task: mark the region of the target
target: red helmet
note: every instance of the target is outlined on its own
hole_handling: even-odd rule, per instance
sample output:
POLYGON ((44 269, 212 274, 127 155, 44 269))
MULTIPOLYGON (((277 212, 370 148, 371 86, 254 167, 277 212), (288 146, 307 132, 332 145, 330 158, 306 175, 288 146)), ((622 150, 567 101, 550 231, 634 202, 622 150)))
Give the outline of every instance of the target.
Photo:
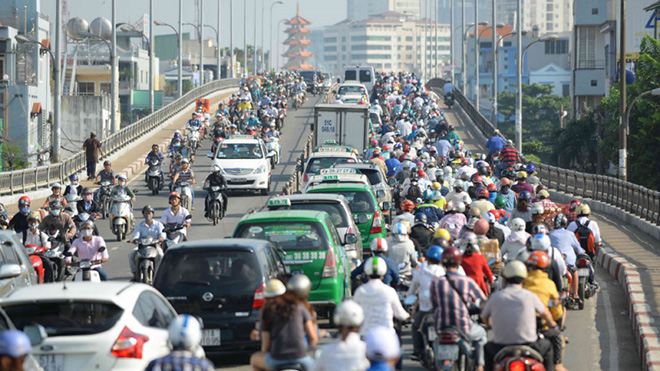
POLYGON ((407 144, 403 146, 403 151, 405 152, 409 152, 409 144, 408 146, 407 144))
POLYGON ((486 234, 489 230, 490 226, 488 220, 482 218, 478 220, 477 220, 474 227, 474 232, 475 234, 485 236, 486 234))
POLYGON ((533 251, 529 256, 527 260, 527 264, 533 266, 535 266, 542 269, 547 268, 550 264, 550 260, 546 252, 542 251, 533 251))
POLYGON ((424 171, 420 169, 420 170, 417 171, 418 176, 421 178, 425 177, 426 175, 424 171))
POLYGON ((489 198, 489 192, 487 189, 483 188, 479 188, 477 191, 477 198, 489 198))
POLYGON ((490 183, 489 185, 488 183, 487 189, 489 192, 493 192, 497 191, 497 188, 495 184, 494 183, 490 183))
POLYGON ((176 198, 180 199, 181 198, 178 192, 174 191, 172 191, 169 195, 169 199, 176 198))
POLYGON ((375 140, 373 140, 370 142, 371 146, 378 146, 378 141, 374 139, 375 140))
POLYGON ((443 251, 442 256, 441 255, 443 265, 460 266, 462 262, 462 254, 457 248, 453 247, 449 247, 443 251))
POLYGON ((406 200, 402 202, 400 207, 402 211, 406 212, 407 211, 409 212, 415 209, 415 204, 410 200, 406 200))
POLYGON ((18 203, 19 207, 26 206, 30 206, 31 202, 29 197, 25 195, 21 197, 20 198, 18 203))
POLYGON ((500 187, 507 186, 507 185, 509 186, 511 185, 511 181, 508 178, 504 177, 500 179, 500 187))
POLYGON ((475 173, 472 177, 472 183, 482 183, 483 181, 482 177, 479 174, 475 173))
POLYGON ((374 150, 373 153, 372 157, 379 157, 381 154, 382 153, 378 150, 374 150))
POLYGON ((579 200, 572 200, 569 205, 569 210, 574 212, 581 203, 579 200))

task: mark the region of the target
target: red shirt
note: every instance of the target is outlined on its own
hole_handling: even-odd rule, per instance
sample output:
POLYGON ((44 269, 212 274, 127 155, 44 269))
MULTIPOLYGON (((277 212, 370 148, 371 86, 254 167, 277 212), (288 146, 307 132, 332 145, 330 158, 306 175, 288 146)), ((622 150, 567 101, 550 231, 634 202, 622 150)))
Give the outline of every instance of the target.
POLYGON ((483 255, 473 252, 471 256, 463 255, 462 266, 467 276, 473 279, 484 293, 488 296, 488 287, 484 279, 484 275, 486 276, 489 282, 493 283, 493 275, 483 255))

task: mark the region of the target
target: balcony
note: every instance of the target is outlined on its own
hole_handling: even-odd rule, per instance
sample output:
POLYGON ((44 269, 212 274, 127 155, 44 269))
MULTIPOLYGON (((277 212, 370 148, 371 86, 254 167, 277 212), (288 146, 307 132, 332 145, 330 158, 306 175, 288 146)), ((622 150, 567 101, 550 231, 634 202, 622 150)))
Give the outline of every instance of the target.
POLYGON ((586 59, 584 60, 578 60, 576 63, 576 70, 585 69, 604 69, 606 66, 606 61, 603 59, 586 59))

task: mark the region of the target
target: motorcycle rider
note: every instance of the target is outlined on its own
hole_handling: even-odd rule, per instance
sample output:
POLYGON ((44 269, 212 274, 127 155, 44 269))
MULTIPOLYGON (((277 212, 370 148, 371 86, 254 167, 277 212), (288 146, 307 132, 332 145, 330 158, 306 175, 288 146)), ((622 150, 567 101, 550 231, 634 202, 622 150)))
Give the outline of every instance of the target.
POLYGON ((221 174, 219 165, 214 165, 211 173, 207 177, 204 182, 203 188, 207 193, 205 201, 205 206, 204 213, 205 217, 208 217, 208 209, 210 190, 213 186, 221 187, 222 196, 223 200, 223 212, 226 212, 228 203, 228 198, 224 192, 227 188, 227 182, 225 177, 221 174))
POLYGON ((51 185, 52 194, 48 196, 43 206, 42 207, 43 209, 47 209, 52 202, 56 201, 56 200, 60 202, 65 209, 68 205, 68 204, 66 200, 61 193, 62 188, 61 184, 56 182, 51 185))
POLYGON ((275 122, 270 122, 269 125, 269 129, 264 132, 266 139, 273 137, 279 139, 277 140, 281 140, 281 136, 280 132, 276 130, 276 126, 275 122))
POLYGON ((256 116, 254 112, 250 112, 250 117, 246 120, 245 125, 245 130, 248 131, 253 130, 251 129, 258 131, 261 124, 259 120, 256 116))
POLYGON ((116 176, 117 180, 117 185, 112 189, 111 194, 111 198, 118 195, 125 195, 131 197, 131 202, 135 202, 135 195, 131 189, 127 185, 127 178, 125 174, 121 173, 116 176))
MULTIPOLYGON (((486 331, 479 324, 472 322, 467 302, 477 303, 486 300, 486 296, 476 283, 470 277, 458 275, 458 270, 462 262, 462 254, 456 247, 449 247, 443 251, 441 256, 443 265, 447 274, 433 280, 430 287, 430 294, 431 302, 435 312, 435 324, 437 333, 448 327, 456 327, 470 338, 475 349, 475 360, 477 364, 477 370, 483 371, 484 359, 483 348, 487 340, 486 331), (459 300, 454 299, 459 295, 459 300)), ((437 358, 435 367, 442 368, 437 358)))
POLYGON ((63 196, 66 196, 70 194, 73 196, 80 195, 82 191, 83 186, 79 184, 79 178, 77 174, 73 174, 69 176, 70 184, 66 186, 63 196))
POLYGON ((557 248, 564 257, 568 269, 573 277, 572 284, 573 298, 579 302, 580 300, 578 290, 578 286, 579 282, 577 274, 576 260, 578 255, 584 255, 585 251, 581 246, 575 234, 567 230, 568 220, 565 214, 557 214, 553 219, 554 230, 552 230, 549 234, 552 246, 557 248))
MULTIPOLYGON (((93 261, 100 260, 99 264, 92 265, 91 269, 97 271, 100 277, 101 281, 107 281, 107 275, 102 268, 101 264, 108 261, 109 256, 103 236, 93 236, 94 224, 90 219, 81 224, 81 237, 74 240, 68 252, 71 255, 75 255, 81 260, 88 260, 93 261), (103 247, 103 251, 98 250, 103 247)), ((71 264, 72 260, 70 255, 65 260, 67 264, 71 264)))
POLYGON ((189 165, 189 161, 186 157, 181 160, 181 169, 175 173, 172 181, 174 185, 177 185, 177 182, 181 181, 181 187, 186 187, 190 190, 191 198, 191 210, 194 210, 194 200, 195 196, 194 191, 192 185, 196 184, 195 176, 193 171, 189 165))
POLYGON ((182 314, 174 318, 168 327, 169 341, 173 350, 167 356, 151 361, 144 371, 181 370, 214 371, 215 367, 211 361, 205 358, 200 358, 196 356, 195 351, 201 346, 202 332, 200 322, 193 315, 182 314))
MULTIPOLYGON (((152 144, 152 151, 150 151, 147 155, 145 159, 145 164, 149 164, 153 159, 161 163, 161 167, 164 160, 164 156, 160 150, 159 147, 160 149, 159 144, 156 143, 152 144)), ((161 180, 160 185, 161 183, 161 189, 164 183, 164 176, 162 170, 161 172, 161 180)), ((146 171, 145 173, 145 182, 149 181, 148 180, 148 175, 146 171)))
POLYGON ((13 229, 17 233, 21 233, 28 229, 28 223, 27 219, 30 214, 30 205, 31 203, 30 198, 26 195, 20 197, 18 204, 19 211, 13 216, 8 225, 7 229, 13 229))
POLYGON ((511 181, 505 177, 500 178, 500 189, 498 197, 502 197, 504 199, 505 203, 504 209, 509 213, 516 209, 517 199, 515 192, 510 191, 511 185, 511 181))
MULTIPOLYGON (((372 240, 370 246, 372 254, 382 259, 385 263, 386 267, 386 271, 383 276, 382 282, 395 288, 399 283, 399 277, 398 268, 393 261, 386 257, 386 254, 388 250, 388 244, 385 238, 380 237, 372 240)), ((365 261, 351 272, 351 279, 353 280, 365 272, 366 265, 366 261, 365 261)), ((363 278, 363 282, 367 282, 369 278, 363 278)))
POLYGON ((537 313, 551 329, 558 326, 550 312, 536 294, 523 288, 523 283, 528 274, 524 263, 520 261, 510 261, 504 268, 503 275, 507 287, 493 293, 481 311, 482 318, 488 327, 492 327, 494 336, 492 341, 487 343, 484 349, 486 354, 486 371, 494 370, 493 357, 503 348, 510 345, 526 345, 538 351, 543 357, 543 362, 546 370, 553 370, 553 349, 550 341, 537 335, 537 313))
MULTIPOLYGON (((22 242, 24 246, 33 245, 43 247, 45 252, 51 249, 51 243, 49 240, 47 235, 39 229, 40 217, 36 212, 31 212, 27 218, 28 229, 22 232, 22 242)), ((43 283, 53 282, 53 269, 52 262, 42 254, 40 256, 44 269, 43 283)))
MULTIPOLYGON (((162 258, 163 254, 160 244, 165 241, 166 237, 163 224, 161 222, 154 220, 154 210, 151 205, 147 205, 142 208, 142 213, 144 220, 135 227, 132 238, 127 242, 134 243, 141 238, 147 237, 151 237, 160 242, 160 243, 156 245, 157 255, 155 259, 155 267, 158 267, 162 258)), ((137 282, 137 255, 138 247, 134 247, 129 254, 129 264, 131 272, 133 275, 133 280, 137 282)))
POLYGON ((171 206, 164 211, 160 221, 164 225, 171 223, 181 223, 185 226, 180 232, 183 236, 184 241, 187 241, 187 229, 190 228, 191 223, 191 219, 186 219, 190 214, 187 210, 179 205, 180 201, 180 197, 178 192, 174 191, 169 194, 169 202, 171 206))
POLYGON ((433 308, 430 298, 430 291, 431 282, 441 276, 445 275, 445 271, 443 267, 440 263, 443 250, 439 245, 432 245, 426 253, 426 259, 422 264, 417 274, 413 275, 413 279, 406 296, 413 295, 418 295, 418 300, 419 306, 414 315, 412 327, 412 336, 414 349, 410 359, 414 360, 420 360, 422 353, 423 339, 419 329, 422 320, 433 308))
POLYGON ((62 204, 58 201, 53 201, 49 207, 50 213, 46 216, 43 219, 39 225, 39 229, 43 231, 57 230, 60 232, 58 238, 65 246, 65 251, 67 251, 71 245, 70 240, 76 235, 76 227, 74 222, 69 214, 60 212, 62 211, 62 204))
MULTIPOLYGON (((596 249, 602 245, 602 241, 599 227, 597 222, 588 218, 591 213, 589 205, 585 203, 582 203, 577 206, 576 210, 577 220, 570 223, 566 229, 571 232, 575 233, 578 227, 578 224, 583 225, 590 229, 593 235, 595 247, 596 249)), ((593 252, 587 252, 590 253, 595 253, 593 252)))
POLYGON ((419 254, 424 254, 430 245, 431 240, 433 237, 433 233, 429 227, 428 222, 427 215, 421 212, 415 213, 415 221, 413 226, 411 227, 410 238, 413 242, 419 254))
POLYGON ((77 208, 78 214, 87 213, 94 217, 94 218, 98 219, 100 218, 101 208, 99 204, 95 201, 93 197, 93 192, 90 188, 86 187, 82 189, 82 201, 77 203, 77 208))
POLYGON ((108 181, 115 185, 117 184, 117 181, 115 177, 116 176, 115 172, 111 168, 112 164, 111 161, 107 160, 105 161, 104 162, 104 169, 99 172, 96 177, 96 183, 99 184, 103 181, 108 181))
POLYGON ((386 239, 389 246, 386 256, 393 261, 399 270, 400 277, 404 277, 409 280, 412 279, 412 269, 418 267, 417 254, 414 244, 407 235, 410 233, 408 225, 400 222, 394 225, 391 236, 386 239), (403 264, 403 268, 401 268, 401 264, 403 264))
POLYGON ((22 371, 27 362, 25 362, 26 358, 32 351, 32 346, 29 337, 21 331, 9 329, 0 333, 0 370, 18 371, 22 371))

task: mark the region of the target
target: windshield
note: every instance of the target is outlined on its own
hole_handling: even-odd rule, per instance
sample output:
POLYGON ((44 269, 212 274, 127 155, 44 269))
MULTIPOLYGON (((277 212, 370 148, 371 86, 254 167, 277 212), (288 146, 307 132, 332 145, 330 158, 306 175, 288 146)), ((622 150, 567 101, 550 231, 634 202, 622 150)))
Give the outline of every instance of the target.
POLYGON ((230 144, 223 144, 218 148, 216 156, 217 159, 262 159, 263 155, 260 144, 254 143, 232 143, 230 144))
POLYGON ((313 77, 316 72, 314 71, 303 71, 301 72, 300 73, 301 77, 303 77, 306 82, 312 81, 313 77))
POLYGON ((362 95, 366 94, 364 87, 355 85, 343 85, 339 88, 338 93, 339 95, 354 94, 358 94, 362 95))
POLYGON ((295 210, 302 210, 323 211, 329 214, 332 221, 336 228, 344 228, 348 227, 348 220, 343 217, 348 217, 343 211, 341 204, 337 203, 314 203, 305 202, 301 203, 292 203, 291 207, 284 206, 270 209, 275 210, 282 210, 286 209, 295 210))
POLYGON ((335 164, 353 163, 357 162, 353 158, 349 157, 317 157, 310 160, 307 166, 306 173, 310 173, 314 174, 323 169, 329 168, 335 164))
POLYGON ((344 195, 348 201, 352 213, 374 213, 376 210, 376 205, 373 198, 369 192, 365 191, 332 191, 332 193, 344 195))
POLYGON ((26 326, 37 324, 44 326, 49 337, 71 335, 88 335, 100 333, 112 328, 122 315, 123 310, 112 303, 75 300, 76 301, 48 302, 43 302, 4 306, 5 311, 18 329, 22 329, 26 326))
POLYGON ((347 81, 356 81, 357 79, 357 72, 354 70, 346 70, 345 72, 345 76, 344 80, 347 81))
POLYGON ((385 181, 384 180, 382 174, 380 170, 364 169, 359 169, 359 170, 362 174, 366 175, 371 185, 376 185, 381 183, 385 181))
POLYGON ((371 71, 369 70, 362 70, 359 72, 360 78, 359 82, 371 82, 372 76, 371 71))
POLYGON ((271 241, 272 243, 286 251, 301 250, 307 251, 312 250, 323 250, 327 249, 328 243, 325 231, 320 223, 314 222, 291 222, 287 223, 279 222, 266 223, 261 222, 253 224, 243 224, 234 238, 251 238, 271 241))

